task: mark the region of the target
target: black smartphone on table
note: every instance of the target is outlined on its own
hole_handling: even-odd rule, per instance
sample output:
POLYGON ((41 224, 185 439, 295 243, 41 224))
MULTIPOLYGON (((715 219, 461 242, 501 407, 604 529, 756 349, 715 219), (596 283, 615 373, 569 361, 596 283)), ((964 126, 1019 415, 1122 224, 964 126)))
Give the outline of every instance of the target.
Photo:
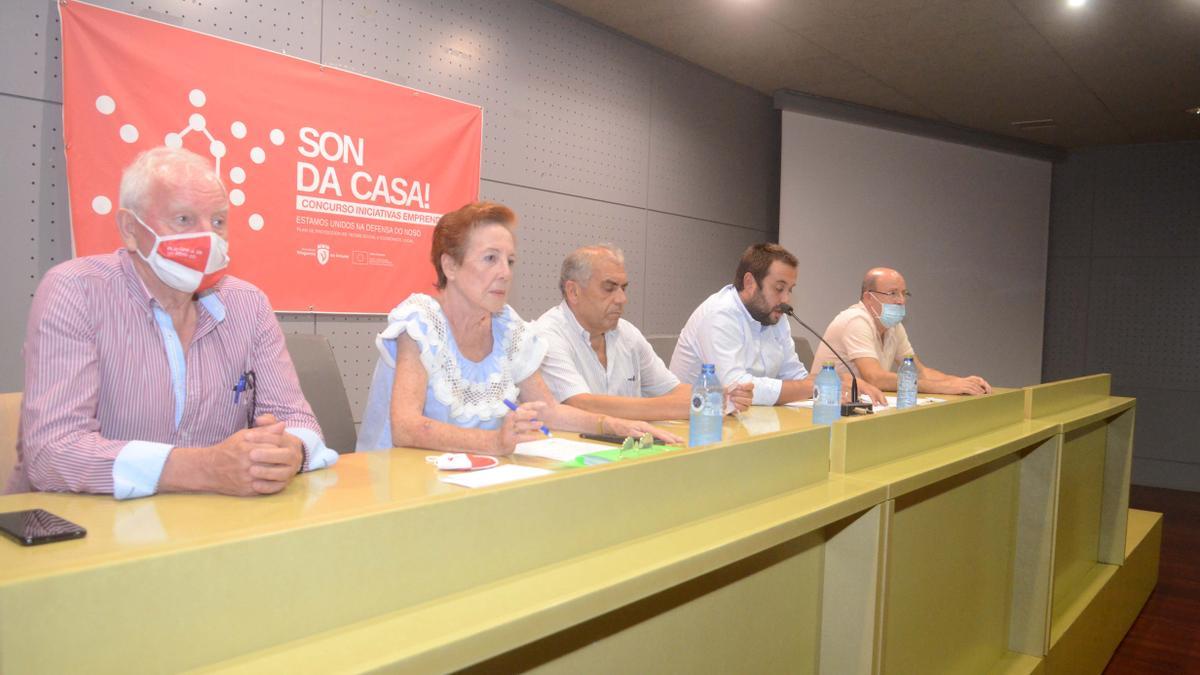
POLYGON ((22 545, 30 546, 65 540, 81 538, 86 535, 86 529, 61 517, 41 509, 32 509, 20 511, 0 513, 0 532, 22 545))

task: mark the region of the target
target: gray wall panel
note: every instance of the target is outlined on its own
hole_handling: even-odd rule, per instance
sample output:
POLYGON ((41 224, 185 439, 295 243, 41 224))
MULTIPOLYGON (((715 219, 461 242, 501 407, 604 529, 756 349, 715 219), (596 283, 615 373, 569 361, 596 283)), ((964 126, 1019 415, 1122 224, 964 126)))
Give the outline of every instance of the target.
POLYGON ((1077 152, 1056 166, 1051 228, 1052 252, 1048 265, 1043 378, 1048 380, 1100 372, 1112 372, 1114 394, 1139 397, 1132 480, 1136 483, 1200 491, 1200 454, 1196 450, 1197 423, 1185 408, 1200 392, 1200 296, 1193 292, 1191 280, 1200 260, 1200 142, 1105 147, 1077 152))
POLYGON ((647 260, 645 321, 639 326, 646 335, 677 335, 695 308, 706 298, 732 281, 739 257, 744 249, 751 244, 766 241, 766 234, 760 231, 651 211, 648 215, 647 251, 670 252, 652 256, 647 260))
POLYGON ((1198 468, 1195 439, 1200 437, 1200 418, 1194 414, 1194 397, 1190 392, 1158 388, 1121 385, 1123 394, 1136 397, 1138 401, 1135 429, 1135 441, 1136 455, 1141 458, 1187 463, 1196 463, 1198 468))
POLYGON ((0 91, 36 99, 61 101, 61 47, 57 3, 52 0, 8 0, 0 5, 0 67, 0 91))
POLYGON ((1049 242, 1049 256, 1091 256, 1092 241, 1091 226, 1093 212, 1094 178, 1094 164, 1091 153, 1081 152, 1070 155, 1066 160, 1055 163, 1052 170, 1051 223, 1049 242))
POLYGON ((533 4, 531 28, 533 33, 526 55, 530 77, 525 101, 520 102, 527 114, 519 144, 508 143, 519 161, 516 175, 505 178, 484 172, 485 177, 635 206, 646 206, 649 127, 654 54, 648 49, 552 8, 533 4))
POLYGON ((289 313, 275 313, 282 330, 285 334, 316 334, 316 315, 311 314, 289 313))
POLYGON ((1200 163, 1195 161, 1196 151, 1187 144, 1115 147, 1096 151, 1094 226, 1092 254, 1098 256, 1150 256, 1159 257, 1200 255, 1200 174, 1200 163))
POLYGON ((528 95, 530 75, 523 51, 532 38, 527 19, 532 9, 524 2, 435 2, 391 3, 384 0, 326 0, 324 7, 324 59, 328 64, 483 107, 483 170, 485 176, 518 183, 521 172, 514 142, 522 138, 529 122, 529 111, 522 106, 528 95))
POLYGON ((396 7, 381 0, 354 3, 342 0, 326 3, 327 34, 326 59, 332 64, 484 107, 483 178, 640 206, 645 204, 652 52, 645 48, 557 11, 534 3, 453 1, 396 7))
POLYGON ((145 18, 314 61, 321 60, 321 0, 290 0, 286 2, 249 1, 157 0, 88 0, 94 4, 145 18))
POLYGON ((1060 258, 1053 261, 1048 267, 1046 305, 1046 316, 1053 316, 1055 321, 1045 323, 1042 381, 1051 381, 1072 377, 1087 371, 1086 341, 1088 326, 1088 303, 1092 260, 1088 258, 1060 258))
POLYGON ((1132 482, 1137 485, 1145 485, 1156 486, 1171 489, 1197 491, 1196 485, 1200 485, 1200 464, 1192 462, 1176 462, 1143 458, 1135 455, 1132 464, 1132 482))
POLYGON ((0 292, 7 315, 13 317, 0 332, 0 391, 22 390, 24 369, 21 355, 25 322, 37 284, 46 270, 70 257, 65 171, 61 141, 61 105, 0 95, 0 117, 7 132, 0 137, 0 201, 5 215, 6 245, 0 248, 0 266, 5 276, 0 292))
POLYGON ((481 187, 481 197, 506 203, 518 213, 520 224, 517 230, 517 267, 510 303, 526 320, 533 320, 562 300, 558 285, 563 257, 580 246, 595 243, 610 243, 624 250, 630 284, 629 299, 624 318, 640 326, 643 317, 645 268, 645 210, 510 185, 484 181, 481 187))
POLYGON ((1154 386, 1172 389, 1200 390, 1200 360, 1196 347, 1200 333, 1200 295, 1185 287, 1194 273, 1195 258, 1095 258, 1092 262, 1089 308, 1087 319, 1087 369, 1092 372, 1111 372, 1115 383, 1124 386, 1154 386))
POLYGON ((778 146, 778 112, 754 106, 758 94, 682 62, 672 59, 661 59, 657 65, 653 99, 650 150, 649 209, 772 232, 776 226, 772 218, 777 164, 763 163, 757 158, 775 153, 778 146))

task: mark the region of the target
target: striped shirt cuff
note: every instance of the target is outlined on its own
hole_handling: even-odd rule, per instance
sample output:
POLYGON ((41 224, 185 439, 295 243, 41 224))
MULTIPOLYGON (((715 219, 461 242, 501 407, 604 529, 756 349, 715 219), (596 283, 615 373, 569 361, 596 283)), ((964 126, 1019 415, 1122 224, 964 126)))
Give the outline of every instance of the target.
POLYGON ((306 461, 302 471, 311 471, 325 468, 336 463, 338 459, 338 454, 335 450, 328 448, 318 434, 310 429, 302 427, 290 427, 285 430, 300 439, 305 447, 306 461))
POLYGON ((113 497, 121 500, 149 496, 155 493, 164 465, 173 446, 169 444, 145 441, 130 441, 121 449, 113 463, 112 475, 113 483, 113 497))

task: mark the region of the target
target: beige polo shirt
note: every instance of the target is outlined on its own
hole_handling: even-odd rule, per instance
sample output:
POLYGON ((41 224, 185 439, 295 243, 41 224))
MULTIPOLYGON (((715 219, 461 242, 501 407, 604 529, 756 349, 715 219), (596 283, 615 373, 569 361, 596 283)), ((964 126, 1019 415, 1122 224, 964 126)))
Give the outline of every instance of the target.
MULTIPOLYGON (((824 339, 838 351, 850 364, 856 377, 861 376, 854 364, 855 358, 874 357, 885 370, 895 371, 903 358, 909 354, 914 353, 902 323, 885 330, 882 340, 876 330, 873 318, 861 300, 838 314, 824 332, 824 339)), ((817 371, 824 362, 833 361, 839 374, 847 370, 824 344, 820 344, 814 355, 813 371, 817 371)))

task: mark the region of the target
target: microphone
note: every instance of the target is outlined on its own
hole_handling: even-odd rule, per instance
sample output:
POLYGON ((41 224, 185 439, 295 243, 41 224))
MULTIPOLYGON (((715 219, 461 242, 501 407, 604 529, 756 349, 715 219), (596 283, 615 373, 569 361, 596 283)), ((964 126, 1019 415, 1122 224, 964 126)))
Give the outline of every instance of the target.
POLYGON ((873 414, 872 404, 859 401, 858 384, 857 379, 853 371, 843 357, 817 332, 797 317, 792 307, 785 303, 780 303, 775 309, 788 316, 811 333, 835 355, 846 368, 847 372, 851 375, 852 381, 850 396, 850 402, 841 404, 841 416, 849 416, 855 414, 873 414))

